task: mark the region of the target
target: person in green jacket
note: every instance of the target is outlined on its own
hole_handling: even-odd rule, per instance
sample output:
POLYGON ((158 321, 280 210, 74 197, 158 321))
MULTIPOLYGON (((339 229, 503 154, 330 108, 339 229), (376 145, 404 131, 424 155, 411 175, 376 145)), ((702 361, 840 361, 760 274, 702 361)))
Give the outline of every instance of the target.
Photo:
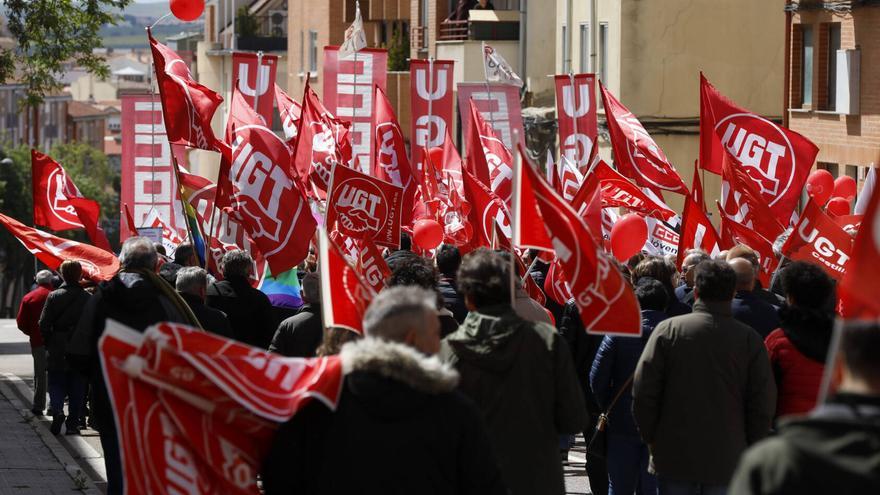
POLYGON ((458 272, 457 281, 469 313, 462 325, 442 341, 440 357, 456 367, 460 375, 459 390, 476 402, 487 424, 490 441, 499 463, 503 480, 513 494, 563 494, 565 490, 562 467, 558 453, 559 435, 579 433, 585 423, 587 412, 567 344, 549 324, 526 321, 511 308, 510 264, 497 254, 481 248, 465 257, 458 272))

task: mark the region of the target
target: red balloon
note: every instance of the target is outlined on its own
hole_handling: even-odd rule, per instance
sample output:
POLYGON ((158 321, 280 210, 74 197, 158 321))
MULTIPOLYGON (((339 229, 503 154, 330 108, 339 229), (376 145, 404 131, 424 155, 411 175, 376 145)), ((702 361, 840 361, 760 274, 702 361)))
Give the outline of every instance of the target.
POLYGON ((807 179, 806 184, 806 190, 809 196, 815 200, 820 206, 824 206, 831 197, 833 192, 835 183, 834 178, 831 173, 823 169, 819 169, 811 173, 807 179))
POLYGON ((845 175, 834 180, 833 196, 845 199, 845 200, 850 201, 856 196, 857 190, 857 183, 852 177, 845 175))
POLYGON ((826 207, 826 211, 830 216, 835 217, 848 215, 851 213, 850 208, 850 202, 842 197, 833 197, 828 203, 826 207))
POLYGON ((442 242, 444 235, 444 229, 437 221, 430 219, 422 219, 416 221, 413 226, 413 241, 421 248, 425 250, 435 249, 442 242))
POLYGON ((611 249, 612 253, 617 260, 625 261, 634 255, 640 252, 647 240, 648 235, 647 224, 644 218, 633 212, 622 217, 616 222, 612 228, 610 237, 611 249))
POLYGON ((203 13, 205 6, 205 0, 170 0, 170 9, 173 15, 180 20, 187 22, 193 21, 199 18, 203 13))

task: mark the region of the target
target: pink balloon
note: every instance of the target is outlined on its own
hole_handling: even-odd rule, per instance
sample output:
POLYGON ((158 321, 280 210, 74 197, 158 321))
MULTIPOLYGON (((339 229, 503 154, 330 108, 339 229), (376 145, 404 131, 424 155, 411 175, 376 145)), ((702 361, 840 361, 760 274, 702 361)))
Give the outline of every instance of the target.
POLYGON ((203 13, 205 6, 205 0, 170 0, 170 9, 173 15, 180 20, 187 22, 193 21, 199 18, 203 13))
POLYGON ((416 221, 413 226, 413 241, 421 248, 425 250, 435 249, 442 241, 444 236, 444 229, 437 221, 430 219, 422 219, 416 221))
POLYGON ((644 218, 634 212, 621 217, 612 228, 610 237, 611 251, 615 258, 620 261, 625 261, 634 255, 640 252, 647 240, 648 235, 647 224, 644 218))
POLYGON ((828 203, 826 207, 826 211, 830 216, 835 217, 848 215, 851 213, 850 208, 850 202, 842 197, 833 197, 828 203))
POLYGON ((809 196, 815 200, 820 206, 824 206, 831 197, 834 189, 834 178, 831 173, 823 169, 819 169, 811 173, 808 177, 806 183, 806 190, 809 196))
POLYGON ((833 196, 845 199, 845 200, 850 201, 856 196, 857 188, 857 183, 852 177, 844 175, 834 180, 833 196))

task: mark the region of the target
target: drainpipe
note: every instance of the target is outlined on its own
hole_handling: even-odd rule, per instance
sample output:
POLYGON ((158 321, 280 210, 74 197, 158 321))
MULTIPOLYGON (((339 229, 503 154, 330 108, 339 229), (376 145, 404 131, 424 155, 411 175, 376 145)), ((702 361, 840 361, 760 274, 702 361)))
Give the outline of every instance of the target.
MULTIPOLYGON (((590 11, 590 72, 598 75, 598 62, 597 58, 599 34, 598 13, 598 0, 591 0, 590 11)), ((602 81, 603 85, 608 85, 608 81, 602 81)))
POLYGON ((788 8, 791 4, 791 0, 785 0, 785 41, 784 65, 783 104, 782 114, 783 126, 787 128, 789 124, 790 90, 791 66, 791 43, 792 21, 792 13, 788 8))
POLYGON ((528 37, 527 36, 527 0, 520 0, 520 7, 519 12, 520 16, 519 23, 519 70, 526 82, 526 91, 530 90, 529 80, 527 70, 527 50, 526 45, 528 37))
POLYGON ((572 72, 571 56, 573 45, 572 41, 573 39, 572 30, 573 12, 573 0, 566 0, 566 23, 567 35, 564 41, 565 46, 562 47, 565 54, 564 64, 563 65, 568 68, 568 72, 572 72))

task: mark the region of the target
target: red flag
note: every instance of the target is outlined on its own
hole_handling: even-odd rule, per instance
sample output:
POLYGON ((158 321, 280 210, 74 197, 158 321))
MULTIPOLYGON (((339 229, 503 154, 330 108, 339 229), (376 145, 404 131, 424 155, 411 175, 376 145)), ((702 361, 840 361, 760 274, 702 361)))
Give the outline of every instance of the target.
POLYGON ((554 301, 561 306, 564 306, 568 301, 572 299, 572 295, 568 284, 565 280, 564 274, 557 258, 550 265, 545 279, 544 288, 544 292, 554 301))
POLYGON ((83 224, 88 236, 94 245, 111 253, 114 253, 106 235, 100 224, 100 206, 96 201, 80 197, 76 198, 71 198, 70 202, 73 206, 83 224))
POLYGON ((573 163, 563 155, 561 156, 557 166, 558 176, 558 188, 554 189, 567 201, 571 201, 578 191, 584 179, 584 177, 573 163))
MULTIPOLYGON (((623 276, 603 250, 595 244, 593 236, 585 222, 572 208, 547 185, 527 159, 520 143, 520 159, 517 163, 517 173, 525 184, 520 189, 531 188, 544 226, 568 281, 585 328, 589 333, 641 336, 641 318, 638 301, 623 276)), ((531 209, 524 205, 521 210, 531 209)))
MULTIPOLYGON (((721 213, 721 239, 730 239, 735 243, 744 244, 757 252, 761 269, 757 275, 764 287, 769 287, 771 277, 778 265, 779 261, 776 257, 772 247, 772 242, 753 229, 736 221, 734 218, 726 214, 719 206, 719 210, 721 213)), ((725 246, 725 248, 729 248, 733 246, 725 246)))
POLYGON ((695 161, 692 182, 691 192, 690 196, 699 208, 706 213, 706 209, 702 184, 699 174, 700 170, 698 161, 695 161))
MULTIPOLYGON (((721 248, 721 243, 717 233, 706 213, 695 200, 692 194, 684 197, 684 204, 681 229, 679 239, 677 257, 677 266, 681 266, 687 251, 691 249, 702 249, 712 256, 720 252, 721 248)), ((696 179, 695 184, 700 183, 696 179)))
POLYGON ((375 137, 372 141, 374 148, 374 165, 373 172, 377 178, 401 187, 403 191, 402 210, 402 224, 408 226, 412 224, 413 217, 412 212, 419 180, 421 176, 412 169, 407 154, 402 131, 390 103, 382 90, 377 85, 374 92, 373 125, 375 137))
POLYGON ((343 165, 337 164, 333 166, 327 203, 326 224, 329 228, 335 228, 345 235, 355 238, 372 240, 380 245, 395 248, 399 247, 403 196, 403 189, 393 184, 359 172, 343 165))
POLYGON ((675 168, 671 165, 663 152, 635 116, 614 97, 600 82, 607 122, 616 164, 622 174, 632 179, 640 186, 667 190, 680 194, 687 194, 688 190, 675 168))
MULTIPOLYGON (((513 210, 512 214, 513 226, 512 230, 514 237, 511 242, 518 247, 538 249, 552 252, 556 249, 551 238, 552 234, 548 232, 544 224, 535 194, 532 183, 519 175, 514 176, 514 185, 513 210)), ((522 175, 522 169, 527 168, 528 164, 517 165, 514 170, 522 175)), ((525 157, 517 157, 522 161, 525 157)), ((548 189, 552 190, 551 186, 547 185, 548 189)))
POLYGON ((318 265, 321 272, 324 327, 328 328, 333 327, 345 328, 362 336, 363 332, 362 322, 363 315, 374 295, 373 291, 347 259, 336 243, 329 239, 324 229, 319 229, 319 260, 318 265))
POLYGON ((846 272, 853 248, 853 238, 840 226, 823 211, 814 200, 810 199, 802 212, 798 223, 781 249, 782 254, 795 261, 809 261, 821 265, 831 277, 840 280, 846 272))
POLYGON ((468 171, 463 169, 462 174, 464 193, 470 207, 467 214, 468 222, 473 226, 473 235, 471 241, 472 247, 492 247, 492 241, 496 236, 495 226, 497 223, 505 236, 509 238, 511 233, 510 224, 510 219, 506 205, 481 182, 468 171))
POLYGON ((754 182, 777 220, 784 225, 788 224, 818 152, 817 146, 800 134, 780 126, 761 116, 739 107, 722 95, 701 75, 700 144, 700 164, 702 168, 721 175, 724 150, 729 151, 754 182))
POLYGON ((462 180, 462 160, 449 132, 449 128, 447 128, 445 138, 442 147, 443 151, 442 156, 442 162, 440 166, 445 174, 453 180, 455 186, 460 193, 463 189, 462 180))
POLYGON ((186 62, 171 49, 155 40, 148 28, 148 36, 152 52, 158 86, 162 103, 165 127, 169 142, 196 148, 219 151, 220 147, 212 129, 211 124, 215 111, 223 100, 221 96, 212 90, 198 83, 192 76, 186 62))
POLYGON ((597 183, 601 188, 602 207, 623 207, 641 214, 667 220, 675 216, 675 212, 653 200, 638 187, 608 165, 605 161, 600 160, 584 180, 579 191, 570 203, 578 209, 589 197, 590 192, 595 188, 597 183))
POLYGON ((835 223, 845 230, 849 228, 859 230, 863 219, 864 215, 858 214, 852 215, 846 215, 834 217, 832 219, 835 223))
POLYGON ((461 248, 469 244, 473 236, 474 231, 474 227, 469 220, 469 215, 471 208, 470 203, 463 199, 455 185, 452 177, 447 176, 447 186, 449 193, 448 200, 442 213, 442 223, 444 226, 444 242, 461 248))
POLYGON ((842 315, 846 318, 875 319, 880 318, 880 299, 875 294, 877 283, 880 278, 880 266, 877 262, 880 257, 880 217, 878 210, 880 206, 880 193, 876 188, 870 198, 861 227, 855 239, 852 252, 852 258, 847 269, 840 286, 840 296, 842 308, 842 315))
POLYGON ((512 191, 512 155, 490 126, 483 118, 472 101, 470 101, 471 124, 468 130, 467 169, 507 205, 509 205, 512 191))
POLYGON ((575 75, 558 75, 554 76, 556 88, 556 101, 561 155, 566 157, 579 169, 583 170, 589 165, 598 136, 598 128, 595 95, 595 74, 577 74, 575 75))
POLYGON ((355 239, 335 231, 331 233, 330 238, 347 256, 364 282, 376 293, 380 292, 384 287, 385 281, 392 273, 376 245, 371 241, 363 239, 355 239))
POLYGON ((293 148, 295 145, 299 123, 302 111, 302 105, 288 95, 276 84, 274 87, 275 99, 281 120, 283 130, 288 143, 293 148))
MULTIPOLYGON (((137 227, 127 203, 123 203, 124 215, 124 219, 126 220, 128 228, 131 233, 137 234, 137 227)), ((121 239, 119 240, 123 241, 126 239, 121 239)))
POLYGON ((27 250, 33 254, 43 263, 52 270, 58 269, 62 262, 68 260, 79 261, 82 265, 84 277, 94 281, 108 280, 114 276, 120 267, 118 258, 113 254, 103 249, 75 241, 58 237, 40 230, 29 227, 8 216, 0 214, 0 222, 27 250))
POLYGON ((723 180, 722 187, 722 197, 724 212, 734 220, 748 227, 752 228, 766 238, 775 240, 777 236, 784 231, 784 227, 773 214, 765 199, 757 189, 756 184, 749 177, 744 168, 736 165, 728 153, 724 153, 722 161, 723 180))
MULTIPOLYGON (((410 63, 410 95, 411 125, 410 142, 412 153, 413 170, 422 170, 428 149, 444 146, 444 139, 448 139, 449 130, 454 124, 454 99, 453 72, 454 62, 450 60, 423 60, 413 59, 410 63)), ((434 163, 439 167, 444 163, 434 163)))
POLYGON ((298 137, 291 161, 291 165, 304 189, 311 198, 323 199, 327 190, 333 165, 337 163, 348 164, 339 141, 344 138, 347 131, 342 123, 334 118, 325 108, 307 82, 304 92, 302 108, 297 133, 298 137))
POLYGON ((232 143, 232 161, 223 163, 220 172, 220 179, 227 185, 219 187, 224 193, 217 196, 224 206, 228 204, 235 217, 240 221, 269 264, 272 273, 282 273, 299 264, 308 254, 309 242, 316 228, 316 222, 302 193, 288 173, 290 151, 285 142, 270 129, 260 123, 259 117, 236 90, 234 90, 227 133, 228 141, 232 143))

